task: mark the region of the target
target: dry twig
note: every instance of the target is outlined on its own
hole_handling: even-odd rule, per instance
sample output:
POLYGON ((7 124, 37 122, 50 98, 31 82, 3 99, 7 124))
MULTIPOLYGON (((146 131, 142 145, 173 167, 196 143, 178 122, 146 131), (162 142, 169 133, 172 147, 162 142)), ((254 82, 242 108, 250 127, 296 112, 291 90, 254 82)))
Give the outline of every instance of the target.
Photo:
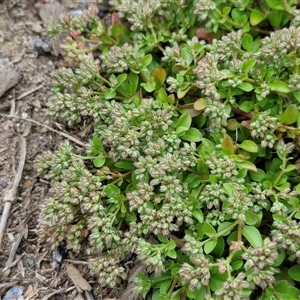
POLYGON ((20 136, 19 138, 20 158, 17 173, 12 186, 4 196, 3 200, 4 204, 3 214, 2 215, 0 225, 0 250, 1 248, 2 243, 4 236, 5 230, 11 207, 13 201, 14 201, 17 190, 18 187, 20 182, 25 162, 26 154, 26 139, 24 136, 20 136))
POLYGON ((61 132, 54 129, 44 124, 38 122, 32 119, 28 118, 24 118, 12 115, 6 115, 4 114, 1 116, 6 117, 10 117, 19 119, 33 123, 41 126, 60 135, 61 135, 79 145, 83 147, 84 147, 88 146, 76 138, 64 132, 61 132))

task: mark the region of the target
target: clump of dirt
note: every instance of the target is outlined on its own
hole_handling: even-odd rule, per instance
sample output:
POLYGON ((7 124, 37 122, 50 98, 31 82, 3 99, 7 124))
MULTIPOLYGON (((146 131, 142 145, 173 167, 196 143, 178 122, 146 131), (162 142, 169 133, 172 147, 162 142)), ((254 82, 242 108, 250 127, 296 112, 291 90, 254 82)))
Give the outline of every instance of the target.
MULTIPOLYGON (((56 149, 65 138, 42 125, 48 125, 59 131, 65 130, 61 124, 52 124, 47 115, 47 106, 51 93, 52 82, 51 75, 63 62, 59 52, 52 48, 52 54, 37 47, 37 44, 46 40, 45 25, 45 18, 41 13, 41 8, 46 5, 51 5, 50 1, 41 2, 32 0, 22 1, 13 1, 0 1, 0 78, 12 77, 8 81, 12 86, 7 85, 5 90, 0 96, 0 219, 4 214, 5 201, 12 190, 14 195, 6 227, 3 241, 0 248, 0 297, 6 295, 10 299, 7 293, 12 287, 18 288, 21 294, 18 299, 115 299, 119 298, 124 290, 124 283, 113 289, 107 289, 100 286, 97 282, 97 274, 92 274, 86 263, 90 258, 78 256, 68 250, 67 257, 60 263, 48 244, 38 244, 37 223, 40 213, 40 207, 47 195, 49 188, 49 182, 40 179, 34 167, 35 158, 44 151, 56 149), (72 265, 91 288, 84 290, 73 280, 67 269, 67 265, 72 265), (25 163, 19 171, 21 158, 26 154, 25 163), (15 190, 13 186, 19 173, 20 182, 15 190)), ((63 12, 70 12, 84 6, 81 2, 63 2, 57 3, 63 12)))

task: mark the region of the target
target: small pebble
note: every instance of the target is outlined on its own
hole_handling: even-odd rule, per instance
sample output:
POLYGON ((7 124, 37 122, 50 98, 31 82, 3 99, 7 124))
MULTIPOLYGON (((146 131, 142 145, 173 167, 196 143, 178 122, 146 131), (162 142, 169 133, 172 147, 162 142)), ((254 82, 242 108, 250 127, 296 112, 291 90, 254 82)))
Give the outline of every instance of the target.
POLYGON ((8 183, 4 181, 2 183, 1 181, 1 186, 2 188, 6 188, 8 185, 8 183))
POLYGON ((52 254, 52 258, 55 262, 60 263, 66 258, 67 254, 67 248, 66 248, 62 246, 58 246, 56 250, 54 250, 52 254))
POLYGON ((43 37, 43 38, 35 40, 34 45, 34 49, 37 51, 39 55, 46 55, 51 53, 52 49, 51 45, 51 41, 50 38, 46 37, 43 37))
POLYGON ((74 10, 70 12, 73 16, 77 18, 81 16, 83 12, 81 11, 83 10, 74 10))
POLYGON ((34 23, 33 25, 32 23, 32 30, 37 33, 41 33, 43 31, 43 27, 38 23, 34 23))
POLYGON ((0 68, 6 65, 9 61, 9 59, 7 58, 0 58, 0 68))
POLYGON ((8 290, 8 291, 5 295, 3 299, 4 300, 19 300, 24 299, 22 295, 23 293, 23 289, 19 286, 13 286, 12 288, 8 290))
POLYGON ((32 257, 28 257, 27 259, 26 257, 26 261, 29 267, 32 268, 34 267, 35 263, 34 259, 32 257))

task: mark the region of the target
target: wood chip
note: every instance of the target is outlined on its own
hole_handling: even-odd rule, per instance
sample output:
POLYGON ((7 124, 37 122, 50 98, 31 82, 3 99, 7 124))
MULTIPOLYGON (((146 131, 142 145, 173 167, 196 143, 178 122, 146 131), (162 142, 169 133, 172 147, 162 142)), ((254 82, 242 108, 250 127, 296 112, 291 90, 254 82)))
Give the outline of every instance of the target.
POLYGON ((68 264, 67 267, 67 271, 68 275, 78 289, 79 286, 80 290, 82 290, 91 291, 92 287, 91 286, 83 277, 80 272, 74 265, 70 264, 68 264))
POLYGON ((6 67, 6 65, 0 68, 0 83, 1 81, 0 88, 0 97, 7 91, 11 88, 15 86, 21 79, 21 73, 12 66, 7 65, 6 67))

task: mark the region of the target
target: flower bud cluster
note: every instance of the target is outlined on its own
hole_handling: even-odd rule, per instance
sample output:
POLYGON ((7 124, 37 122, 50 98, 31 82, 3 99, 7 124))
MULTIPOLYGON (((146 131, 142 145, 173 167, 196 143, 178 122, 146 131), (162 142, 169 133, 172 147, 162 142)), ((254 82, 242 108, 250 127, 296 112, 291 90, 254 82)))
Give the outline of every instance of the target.
MULTIPOLYGON (((167 139, 169 126, 172 124, 171 118, 174 116, 171 108, 165 109, 158 109, 155 105, 153 99, 143 99, 143 100, 138 109, 131 106, 126 109, 120 104, 113 101, 102 112, 107 118, 108 124, 103 124, 95 129, 96 133, 99 134, 104 145, 110 148, 109 155, 115 160, 127 158, 133 159, 135 161, 144 153, 152 154, 157 152, 157 154, 166 149, 168 149, 169 144, 173 144, 173 138, 169 141, 167 139)), ((178 137, 174 137, 177 139, 176 143, 180 144, 180 140, 178 137)))
POLYGON ((206 286, 209 284, 210 274, 210 263, 208 259, 206 258, 204 254, 197 254, 199 255, 194 255, 191 259, 191 261, 192 265, 188 263, 184 262, 178 272, 179 275, 181 280, 184 285, 188 285, 189 289, 192 291, 199 289, 202 285, 206 286))
POLYGON ((137 46, 133 46, 127 43, 122 46, 113 46, 108 53, 101 55, 102 64, 107 71, 111 73, 121 73, 129 69, 132 70, 139 71, 142 67, 141 59, 143 58, 144 54, 139 50, 137 46))
POLYGON ((223 129, 227 124, 227 120, 229 116, 229 113, 227 112, 225 104, 221 102, 217 101, 212 101, 208 100, 204 111, 204 115, 209 117, 210 125, 212 129, 212 130, 217 132, 221 130, 225 130, 223 129))
POLYGON ((268 238, 264 238, 263 246, 255 248, 251 247, 247 248, 247 249, 242 256, 246 261, 245 265, 245 269, 247 273, 247 279, 254 282, 257 285, 264 289, 270 284, 273 284, 275 280, 274 274, 278 272, 272 265, 273 265, 278 256, 277 242, 272 241, 268 238))
POLYGON ((254 138, 260 138, 261 140, 261 146, 265 148, 266 147, 273 148, 274 144, 276 140, 276 136, 271 132, 277 127, 278 123, 278 122, 277 118, 269 116, 267 111, 264 111, 255 116, 251 121, 250 125, 250 129, 251 135, 254 138))
POLYGON ((55 180, 53 181, 58 181, 61 177, 63 171, 68 168, 72 154, 72 149, 73 149, 72 145, 68 142, 64 142, 60 147, 59 150, 54 153, 49 151, 45 152, 42 156, 39 156, 37 164, 37 169, 39 173, 43 175, 48 179, 55 180))
POLYGON ((272 240, 278 244, 279 248, 285 250, 288 255, 290 260, 293 261, 297 260, 298 264, 300 261, 300 223, 295 220, 290 219, 285 217, 280 221, 273 221, 273 228, 276 228, 271 231, 272 240))
POLYGON ((205 187, 201 193, 198 198, 201 203, 206 203, 206 207, 209 209, 216 208, 214 209, 219 209, 222 205, 222 203, 226 201, 227 197, 227 195, 223 187, 223 184, 219 183, 213 183, 209 184, 206 184, 205 187))
POLYGON ((218 65, 220 56, 217 54, 206 53, 205 57, 198 62, 197 66, 194 70, 195 74, 199 77, 197 83, 203 94, 209 98, 211 98, 216 101, 220 99, 220 95, 217 90, 216 86, 217 82, 221 80, 226 77, 225 75, 218 70, 218 65))
POLYGON ((190 260, 192 264, 188 263, 183 263, 178 273, 183 284, 188 285, 190 290, 199 289, 203 285, 207 286, 209 283, 210 275, 210 271, 209 271, 211 267, 210 262, 205 256, 202 249, 202 244, 193 237, 189 235, 184 235, 185 242, 182 248, 181 247, 182 252, 186 253, 190 260))
POLYGON ((144 260, 146 264, 149 269, 149 271, 154 271, 156 276, 159 276, 165 269, 165 264, 164 266, 165 258, 160 248, 156 247, 145 240, 146 239, 141 238, 138 241, 136 251, 137 255, 140 260, 144 260))
POLYGON ((267 200, 268 198, 272 193, 272 191, 267 189, 263 189, 263 187, 262 183, 254 182, 251 183, 252 187, 251 192, 251 196, 253 203, 253 210, 256 214, 257 213, 263 209, 267 209, 266 208, 268 204, 267 200))
POLYGON ((245 276, 245 274, 241 272, 235 277, 228 277, 228 278, 224 284, 223 282, 223 287, 215 292, 216 298, 216 299, 221 300, 237 299, 241 300, 245 300, 249 299, 248 296, 244 296, 243 293, 244 290, 250 287, 250 283, 244 280, 245 276))
POLYGON ((299 27, 290 26, 292 27, 282 29, 278 31, 271 32, 270 37, 262 38, 262 46, 259 52, 256 54, 259 60, 259 64, 263 64, 278 70, 285 68, 293 67, 294 65, 293 61, 289 58, 288 54, 294 51, 297 52, 300 47, 300 31, 299 27))
POLYGON ((214 156, 216 155, 211 155, 209 159, 205 162, 210 170, 210 174, 218 176, 221 180, 227 180, 236 177, 238 174, 238 170, 237 172, 236 166, 233 160, 226 156, 218 157, 214 156))
POLYGON ((131 29, 133 31, 136 29, 142 30, 146 27, 151 25, 151 21, 156 14, 159 13, 163 5, 163 2, 158 0, 152 0, 146 2, 142 0, 124 0, 126 1, 111 0, 109 4, 113 5, 120 15, 120 17, 125 17, 132 24, 131 29))
POLYGON ((204 21, 207 19, 210 10, 214 10, 216 8, 216 4, 213 1, 209 0, 204 0, 202 1, 197 1, 195 4, 195 10, 194 12, 197 17, 200 21, 204 21))
POLYGON ((116 261, 114 257, 110 256, 106 256, 99 258, 91 264, 91 268, 95 271, 96 271, 98 276, 99 276, 99 282, 101 286, 105 286, 114 287, 118 281, 119 279, 117 278, 123 278, 121 279, 125 280, 127 276, 125 271, 123 267, 118 266, 118 261, 116 261))

